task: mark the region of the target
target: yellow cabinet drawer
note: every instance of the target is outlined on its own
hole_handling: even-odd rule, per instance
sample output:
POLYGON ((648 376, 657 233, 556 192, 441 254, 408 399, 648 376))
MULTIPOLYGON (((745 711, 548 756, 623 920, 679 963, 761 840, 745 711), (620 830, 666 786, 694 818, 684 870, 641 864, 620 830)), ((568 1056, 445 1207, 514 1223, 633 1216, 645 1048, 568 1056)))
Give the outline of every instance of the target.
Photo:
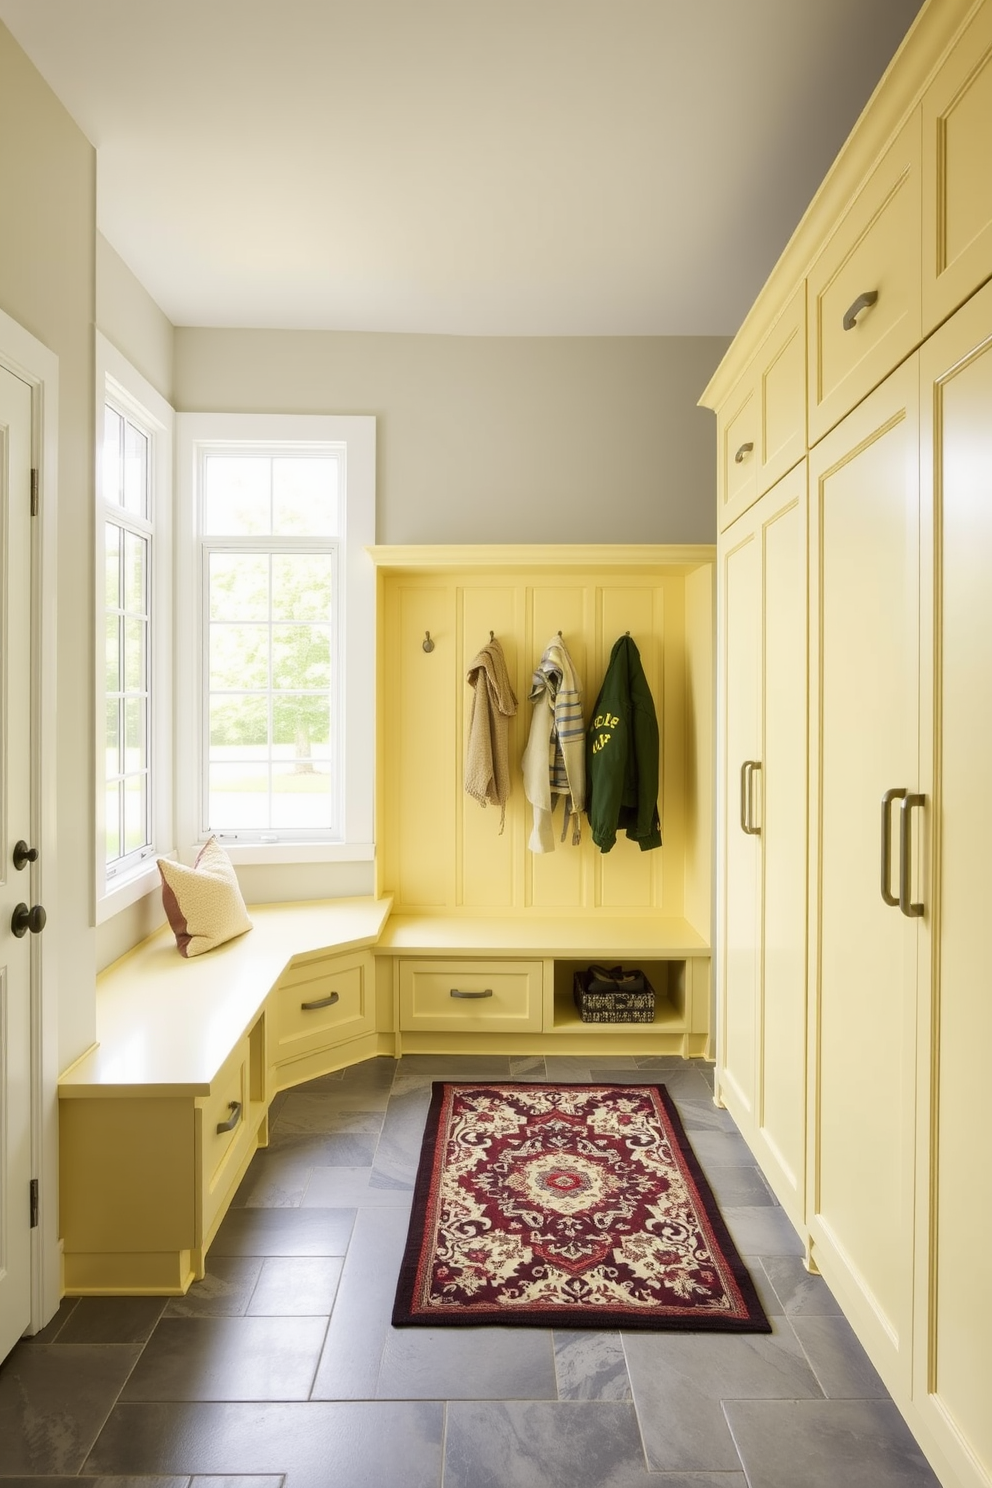
POLYGON ((269 1061, 277 1067, 325 1048, 330 1048, 371 1031, 374 1026, 374 981, 372 957, 368 951, 313 961, 292 967, 283 975, 270 997, 271 1027, 269 1038, 269 1061))
POLYGON ((811 447, 915 348, 921 339, 921 118, 919 108, 909 118, 856 197, 811 268, 807 281, 809 341, 809 442, 811 447))
POLYGON ((525 961, 411 960, 400 962, 400 1025, 403 1030, 439 1032, 536 1032, 542 1029, 542 963, 525 961))
POLYGON ((985 3, 959 37, 923 96, 923 259, 922 276, 923 332, 928 335, 992 275, 992 76, 992 3, 985 3))
POLYGON ((201 1218, 200 1237, 209 1233, 218 1210, 227 1196, 233 1177, 246 1153, 251 1138, 250 1117, 250 1078, 251 1060, 249 1039, 247 1035, 235 1048, 211 1084, 210 1094, 197 1099, 199 1188, 201 1218))
POLYGON ((805 284, 799 284, 722 408, 718 411, 719 468, 718 473, 719 530, 724 531, 736 518, 805 456, 806 448, 806 307, 805 284))

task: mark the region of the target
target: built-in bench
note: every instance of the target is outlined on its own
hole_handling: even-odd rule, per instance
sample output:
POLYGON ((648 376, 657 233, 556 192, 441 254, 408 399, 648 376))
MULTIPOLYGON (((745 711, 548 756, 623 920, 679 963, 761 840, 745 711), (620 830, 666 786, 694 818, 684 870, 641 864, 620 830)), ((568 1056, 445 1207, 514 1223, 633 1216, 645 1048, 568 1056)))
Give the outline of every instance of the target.
POLYGON ((205 1254, 255 1151, 268 1141, 268 1107, 275 1092, 378 1054, 423 1053, 708 1053, 710 985, 708 944, 687 920, 652 917, 395 915, 388 897, 251 907, 254 930, 198 958, 181 958, 167 926, 116 962, 97 978, 97 1043, 60 1078, 61 1210, 65 1291, 70 1294, 180 1294, 204 1274, 205 1254), (634 964, 645 970, 657 993, 652 1024, 584 1024, 572 1003, 573 971, 597 961, 634 964))
POLYGON ((64 1251, 64 1290, 70 1294, 182 1294, 203 1272, 206 1250, 257 1147, 266 1143, 268 1103, 279 1089, 378 1053, 374 966, 370 953, 389 915, 391 899, 360 899, 251 907, 254 930, 198 958, 183 959, 167 926, 116 962, 97 978, 96 1044, 60 1077, 60 1219, 64 1251))

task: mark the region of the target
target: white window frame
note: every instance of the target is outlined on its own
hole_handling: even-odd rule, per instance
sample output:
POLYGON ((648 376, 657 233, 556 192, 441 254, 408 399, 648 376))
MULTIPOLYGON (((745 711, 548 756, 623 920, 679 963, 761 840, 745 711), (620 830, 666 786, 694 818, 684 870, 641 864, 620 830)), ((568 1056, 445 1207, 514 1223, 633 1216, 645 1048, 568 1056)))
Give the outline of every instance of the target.
POLYGON ((321 840, 267 842, 222 831, 216 834, 235 863, 277 863, 369 861, 374 858, 373 814, 375 695, 375 572, 367 550, 375 541, 375 417, 367 416, 181 413, 177 415, 177 544, 181 559, 177 569, 177 825, 181 856, 189 862, 208 835, 201 816, 204 775, 204 551, 210 547, 235 548, 238 542, 203 537, 199 473, 204 452, 226 448, 271 453, 277 446, 335 448, 343 470, 339 568, 340 676, 337 690, 342 726, 338 741, 341 766, 339 833, 321 840))
POLYGON ((173 813, 173 574, 172 537, 174 410, 164 398, 100 332, 96 332, 96 491, 95 578, 96 664, 95 895, 94 921, 98 926, 158 886, 157 856, 175 856, 173 813), (151 843, 139 861, 109 877, 106 864, 104 763, 105 693, 105 505, 103 491, 104 409, 108 401, 149 435, 149 504, 151 605, 148 685, 151 698, 151 726, 148 740, 151 843))

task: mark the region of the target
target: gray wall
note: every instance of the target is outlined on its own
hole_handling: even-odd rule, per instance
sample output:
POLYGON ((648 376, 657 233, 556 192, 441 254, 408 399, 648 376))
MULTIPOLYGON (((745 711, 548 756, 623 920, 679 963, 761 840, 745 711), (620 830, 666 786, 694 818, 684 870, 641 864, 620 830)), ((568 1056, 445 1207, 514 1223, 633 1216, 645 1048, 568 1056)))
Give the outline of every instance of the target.
POLYGON ((93 149, 7 31, 0 24, 0 307, 59 357, 59 435, 57 655, 45 657, 45 666, 56 667, 59 735, 55 808, 59 843, 57 918, 45 934, 46 954, 57 954, 59 979, 59 1060, 61 1069, 92 1042, 94 1023, 94 942, 91 924, 91 889, 93 874, 93 511, 94 455, 93 412, 94 350, 95 155, 93 149))
POLYGON ((467 338, 413 335, 178 328, 175 337, 174 390, 179 410, 370 413, 378 418, 377 541, 381 543, 604 542, 715 542, 715 420, 694 405, 729 343, 722 337, 610 338, 467 338))

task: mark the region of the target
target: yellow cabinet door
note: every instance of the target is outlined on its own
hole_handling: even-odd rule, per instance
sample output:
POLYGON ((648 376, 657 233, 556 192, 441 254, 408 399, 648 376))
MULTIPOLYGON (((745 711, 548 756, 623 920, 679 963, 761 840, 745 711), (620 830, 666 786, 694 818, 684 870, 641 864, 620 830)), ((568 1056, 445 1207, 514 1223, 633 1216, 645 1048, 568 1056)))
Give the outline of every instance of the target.
POLYGON ((283 1071, 298 1061, 322 1050, 330 1050, 374 1029, 374 980, 372 958, 367 950, 337 956, 323 957, 297 963, 284 972, 271 996, 271 1031, 269 1037, 269 1059, 277 1071, 283 1071))
POLYGON ((809 441, 812 446, 917 346, 921 336, 920 243, 921 187, 920 181, 921 117, 916 109, 904 125, 848 209, 811 268, 807 279, 809 343, 809 441))
POLYGON ((718 521, 721 532, 731 525, 752 503, 804 457, 806 444, 806 299, 804 282, 795 290, 742 377, 718 411, 718 521))
POLYGON ((963 1483, 975 1488, 992 1480, 992 1290, 980 1282, 986 1239, 992 1231, 992 1164, 987 1153, 988 1052, 992 1045, 992 998, 989 994, 988 923, 988 845, 992 838, 992 787, 988 759, 992 725, 992 303, 992 286, 986 286, 931 338, 921 353, 923 513, 933 528, 935 561, 923 563, 924 584, 934 586, 922 613, 935 616, 936 687, 924 695, 924 749, 939 761, 932 855, 932 926, 937 952, 923 964, 934 969, 934 984, 921 1009, 921 1033, 935 1048, 934 1062, 921 1063, 918 1265, 919 1348, 915 1395, 963 1483))
POLYGON ((992 275, 992 67, 992 3, 985 3, 962 33, 924 95, 922 103, 923 133, 923 238, 922 295, 924 335, 938 325, 992 275))
POLYGON ((805 1157, 806 689, 806 462, 785 477, 720 539, 726 599, 721 621, 720 698, 725 743, 719 861, 727 866, 719 880, 720 958, 721 1043, 717 1069, 722 1094, 785 1208, 798 1226, 803 1222, 805 1157))
MULTIPOLYGON (((891 1390, 905 1387, 911 1375, 917 920, 882 898, 881 801, 887 791, 917 792, 919 773, 919 580, 918 357, 913 356, 810 454, 810 885, 811 1097, 807 1208, 813 1260, 821 1268, 891 1390)), ((889 897, 899 878, 899 850, 890 850, 889 897)), ((890 802, 892 821, 900 816, 901 802, 890 802)))

